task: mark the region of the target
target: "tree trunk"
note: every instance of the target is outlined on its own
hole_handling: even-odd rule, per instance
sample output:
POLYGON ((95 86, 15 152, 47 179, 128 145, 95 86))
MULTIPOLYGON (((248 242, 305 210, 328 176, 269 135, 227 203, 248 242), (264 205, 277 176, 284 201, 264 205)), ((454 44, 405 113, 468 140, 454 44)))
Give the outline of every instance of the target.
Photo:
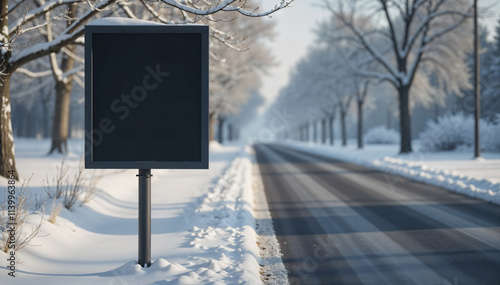
POLYGON ((31 124, 27 123, 30 121, 30 112, 33 110, 27 110, 27 108, 24 108, 24 111, 25 115, 23 116, 23 120, 24 136, 22 137, 29 138, 30 136, 30 134, 31 124))
POLYGON ((400 153, 408 153, 412 152, 411 141, 411 128, 409 106, 409 86, 404 86, 398 90, 399 96, 400 121, 400 133, 401 137, 400 148, 400 153))
POLYGON ((347 112, 343 112, 345 111, 341 112, 341 128, 342 142, 342 146, 346 146, 347 144, 347 140, 346 125, 345 118, 347 114, 347 112))
MULTIPOLYGON (((49 153, 53 153, 56 149, 60 153, 67 153, 67 144, 70 120, 72 85, 73 87, 73 80, 71 75, 66 78, 59 76, 54 72, 56 96, 56 102, 54 110, 52 138, 52 144, 49 153)), ((75 64, 74 58, 63 53, 62 54, 62 58, 60 70, 63 74, 73 69, 75 64)), ((67 26, 69 27, 76 15, 77 9, 77 5, 71 4, 68 7, 68 17, 67 26)), ((67 50, 71 53, 75 53, 76 49, 76 45, 68 45, 67 50)), ((57 60, 53 60, 51 64, 57 64, 57 60)), ((49 42, 52 39, 48 38, 49 42)))
POLYGON ((62 81, 56 81, 56 99, 54 111, 52 131, 52 144, 49 153, 53 153, 56 149, 58 153, 67 153, 67 144, 69 125, 70 105, 72 86, 72 82, 70 79, 69 83, 65 83, 62 81))
POLYGON ((233 127, 232 125, 228 125, 228 141, 232 141, 233 139, 233 127))
POLYGON ((46 98, 45 95, 43 95, 41 100, 42 104, 43 118, 43 138, 48 138, 50 134, 49 127, 49 109, 48 104, 49 100, 48 99, 48 95, 46 98))
POLYGON ((390 108, 389 106, 389 110, 387 112, 387 127, 388 129, 392 129, 392 113, 390 108))
MULTIPOLYGON (((56 100, 54 111, 52 131, 52 144, 49 153, 53 153, 56 149, 58 153, 67 153, 67 142, 68 138, 71 102, 71 96, 73 84, 73 80, 70 76, 65 80, 56 78, 58 76, 54 76, 55 80, 56 100)), ((74 68, 74 59, 66 55, 63 55, 63 59, 61 65, 61 69, 63 73, 69 71, 74 68)), ((74 53, 76 49, 76 45, 71 45, 66 48, 71 52, 74 53)))
POLYGON ((363 101, 361 100, 357 102, 358 104, 358 118, 357 131, 358 149, 362 149, 364 147, 363 142, 363 101))
POLYGON ((322 141, 321 139, 322 144, 325 144, 326 142, 326 118, 324 118, 321 120, 322 128, 321 132, 322 136, 322 141))
POLYGON ((312 122, 313 126, 313 142, 316 143, 317 139, 317 122, 315 121, 312 122))
POLYGON ((209 141, 214 141, 215 139, 215 135, 214 130, 215 124, 217 120, 216 114, 212 113, 209 115, 209 141))
POLYGON ((11 122, 11 107, 9 87, 10 87, 10 72, 4 71, 6 73, 0 75, 0 80, 1 84, 0 89, 0 97, 1 101, 0 108, 0 175, 4 177, 9 177, 9 171, 13 171, 18 180, 19 175, 17 171, 15 163, 14 140, 11 122))
POLYGON ((223 144, 224 136, 223 130, 224 126, 224 122, 225 120, 221 117, 219 117, 218 124, 218 142, 221 144, 223 144))
POLYGON ((15 109, 18 113, 18 117, 19 119, 17 120, 19 123, 13 125, 13 127, 17 127, 16 126, 19 128, 18 133, 18 137, 22 138, 26 138, 27 136, 27 129, 26 124, 27 126, 27 122, 26 118, 27 118, 25 106, 17 104, 16 104, 18 108, 15 108, 15 109))
MULTIPOLYGON (((10 177, 9 172, 13 172, 17 180, 19 177, 15 164, 14 140, 11 119, 11 114, 10 87, 11 71, 8 64, 11 51, 7 50, 7 51, 2 50, 0 57, 0 175, 4 177, 10 177)), ((8 6, 9 0, 0 0, 0 14, 3 15, 0 19, 0 32, 2 40, 0 44, 7 45, 9 40, 8 33, 8 13, 9 9, 8 6)))
POLYGON ((332 117, 329 117, 330 133, 330 144, 333 145, 334 145, 334 116, 330 116, 332 117))
POLYGON ((70 113, 69 111, 68 126, 68 139, 73 138, 74 120, 74 109, 71 103, 71 99, 69 105, 69 107, 70 113))

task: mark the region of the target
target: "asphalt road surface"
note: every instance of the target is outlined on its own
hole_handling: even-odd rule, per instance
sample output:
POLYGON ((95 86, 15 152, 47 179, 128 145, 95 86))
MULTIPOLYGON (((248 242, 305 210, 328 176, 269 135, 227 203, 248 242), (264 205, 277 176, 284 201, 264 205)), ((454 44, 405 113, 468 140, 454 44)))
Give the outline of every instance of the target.
POLYGON ((419 183, 359 166, 297 151, 282 145, 270 144, 255 145, 256 155, 275 229, 291 284, 449 284, 453 285, 500 284, 500 207, 486 202, 469 198, 440 188, 419 183))

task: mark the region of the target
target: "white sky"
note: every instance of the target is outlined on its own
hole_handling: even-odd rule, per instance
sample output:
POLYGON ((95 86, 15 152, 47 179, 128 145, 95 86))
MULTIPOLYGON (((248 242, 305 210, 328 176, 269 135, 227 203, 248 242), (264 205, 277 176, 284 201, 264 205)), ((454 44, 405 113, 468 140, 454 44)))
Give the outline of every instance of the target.
MULTIPOLYGON (((263 85, 260 90, 262 95, 266 98, 266 107, 276 98, 281 88, 285 87, 288 82, 290 69, 305 55, 308 47, 312 44, 315 37, 313 30, 317 27, 317 23, 321 20, 326 19, 328 13, 320 7, 321 0, 295 0, 293 6, 278 12, 274 14, 272 18, 267 20, 276 23, 275 29, 276 35, 275 40, 270 46, 276 59, 280 64, 276 67, 270 69, 269 75, 263 79, 263 85)), ((488 6, 492 6, 489 17, 479 21, 488 25, 491 31, 500 16, 500 0, 478 0, 480 7, 488 6)), ((266 3, 261 5, 261 9, 270 8, 280 0, 261 0, 266 3)))

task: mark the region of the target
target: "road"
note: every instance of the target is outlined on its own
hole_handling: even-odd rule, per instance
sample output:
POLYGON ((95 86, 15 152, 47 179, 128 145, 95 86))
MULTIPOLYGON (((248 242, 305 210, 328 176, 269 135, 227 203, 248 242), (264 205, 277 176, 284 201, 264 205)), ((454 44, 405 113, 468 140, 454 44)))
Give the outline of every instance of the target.
POLYGON ((462 284, 500 284, 500 207, 486 202, 473 199, 436 187, 423 184, 351 164, 294 150, 279 144, 259 144, 255 146, 257 160, 263 181, 276 235, 281 247, 284 262, 291 284, 462 284))

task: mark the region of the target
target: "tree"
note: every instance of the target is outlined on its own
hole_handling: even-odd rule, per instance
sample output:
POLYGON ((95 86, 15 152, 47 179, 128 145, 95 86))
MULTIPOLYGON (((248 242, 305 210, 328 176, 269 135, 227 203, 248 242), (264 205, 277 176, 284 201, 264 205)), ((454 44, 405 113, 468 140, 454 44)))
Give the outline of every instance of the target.
MULTIPOLYGON (((83 70, 83 60, 78 57, 75 53, 77 47, 74 43, 64 47, 61 55, 60 66, 55 53, 49 54, 53 77, 55 81, 55 103, 53 120, 51 137, 52 141, 49 153, 56 151, 59 153, 68 153, 67 145, 69 126, 70 110, 71 96, 73 88, 73 76, 78 72, 83 70), (75 69, 75 60, 81 61, 80 67, 75 69)), ((66 29, 69 27, 77 16, 78 8, 77 4, 68 4, 67 11, 66 29)), ((53 26, 50 20, 50 13, 46 13, 47 22, 45 34, 47 42, 53 41, 53 26)))
MULTIPOLYGON (((10 97, 9 89, 11 76, 21 66, 29 62, 59 51, 64 47, 74 43, 84 32, 84 24, 100 12, 105 10, 112 5, 120 2, 120 0, 100 0, 95 2, 78 0, 49 0, 44 2, 38 7, 31 9, 27 5, 25 10, 20 12, 23 0, 9 8, 9 0, 0 0, 0 43, 2 50, 0 61, 2 65, 0 77, 0 102, 0 176, 7 176, 9 171, 16 171, 14 148, 14 140, 12 131, 10 97), (47 42, 31 43, 29 47, 23 46, 22 42, 16 41, 16 39, 22 39, 21 35, 29 39, 31 34, 37 35, 39 29, 54 21, 53 16, 48 22, 46 16, 59 7, 70 5, 76 3, 84 3, 86 8, 84 12, 76 19, 72 20, 68 27, 62 30, 58 35, 54 35, 53 39, 47 42), (9 17, 13 20, 9 26, 9 17)), ((280 0, 274 8, 268 11, 260 12, 253 10, 246 10, 247 1, 228 0, 198 3, 170 0, 163 0, 158 3, 197 17, 207 17, 218 12, 231 12, 238 13, 244 16, 253 17, 267 16, 289 5, 292 1, 280 0)))
POLYGON ((346 121, 346 117, 350 108, 351 103, 355 93, 354 93, 352 89, 355 86, 348 86, 351 84, 344 84, 343 81, 337 81, 338 88, 335 89, 334 92, 337 102, 337 106, 339 107, 340 120, 341 126, 341 130, 342 146, 347 146, 347 134, 346 121))
POLYGON ((481 39, 481 47, 487 49, 481 56, 481 81, 481 117, 486 118, 491 121, 495 120, 500 112, 500 18, 495 30, 495 35, 493 43, 484 42, 483 36, 481 39))
POLYGON ((16 40, 22 35, 32 33, 47 23, 33 25, 30 27, 26 27, 27 23, 34 23, 35 20, 43 19, 45 14, 64 4, 68 4, 80 2, 76 0, 58 1, 49 1, 37 8, 21 13, 16 13, 21 2, 14 6, 9 10, 8 0, 0 0, 0 15, 4 15, 0 20, 0 43, 2 50, 0 57, 0 61, 2 64, 2 70, 0 76, 0 97, 1 101, 0 110, 0 175, 6 177, 9 171, 16 171, 14 148, 14 141, 11 122, 10 89, 10 80, 13 72, 23 65, 31 61, 42 57, 59 50, 63 47, 73 42, 84 33, 83 24, 89 19, 101 10, 105 9, 112 4, 117 0, 108 0, 100 1, 60 34, 51 41, 44 43, 38 43, 28 47, 23 47, 24 43, 16 44, 16 40), (9 15, 18 16, 9 27, 8 21, 9 15))
POLYGON ((364 80, 363 85, 355 75, 353 78, 354 84, 356 101, 357 105, 357 116, 358 114, 357 123, 357 135, 358 149, 362 149, 364 145, 363 142, 363 109, 368 93, 368 89, 370 84, 370 80, 364 80))
MULTIPOLYGON (((250 19, 246 17, 236 17, 228 20, 232 22, 227 34, 238 35, 228 40, 224 40, 218 37, 214 39, 211 51, 213 59, 211 62, 210 82, 209 113, 209 138, 212 142, 215 138, 214 125, 218 121, 219 136, 218 140, 222 143, 224 121, 230 116, 235 115, 241 111, 241 107, 247 102, 250 96, 251 92, 255 92, 261 85, 260 74, 273 64, 273 59, 263 42, 263 40, 272 38, 272 24, 261 19, 250 19)), ((225 22, 219 22, 214 24, 222 25, 225 22)))
MULTIPOLYGON (((488 41, 489 34, 487 28, 481 25, 479 29, 480 53, 480 71, 481 113, 481 117, 490 121, 494 121, 500 107, 500 93, 499 89, 500 85, 498 80, 500 73, 498 70, 500 62, 499 52, 497 50, 497 38, 495 38, 493 42, 488 41)), ((463 96, 457 97, 453 112, 456 113, 464 113, 470 115, 474 114, 475 108, 474 100, 475 96, 473 88, 462 89, 463 96)), ((474 68, 474 54, 472 51, 467 53, 467 57, 464 61, 469 68, 470 72, 468 81, 472 86, 474 83, 474 78, 473 74, 474 68)))
POLYGON ((287 133, 291 133, 291 136, 301 140, 309 140, 309 125, 313 122, 313 132, 317 125, 318 119, 322 124, 322 141, 325 142, 326 117, 330 124, 330 143, 334 144, 333 135, 334 135, 333 128, 334 119, 338 109, 340 110, 343 133, 343 141, 347 143, 345 121, 352 97, 352 90, 347 90, 344 83, 346 72, 342 72, 342 68, 338 63, 339 59, 338 54, 329 49, 321 48, 309 49, 305 57, 295 66, 291 73, 289 83, 285 88, 281 90, 279 97, 268 111, 268 121, 272 122, 278 120, 284 121, 286 124, 287 133), (293 115, 293 119, 284 118, 284 113, 293 115))
POLYGON ((26 68, 20 68, 12 76, 12 83, 10 88, 11 98, 11 106, 13 114, 12 123, 14 134, 16 136, 23 136, 24 133, 29 136, 46 137, 50 136, 49 125, 50 127, 49 116, 53 82, 50 77, 50 72, 44 72, 49 63, 44 60, 37 60, 25 65, 26 68), (21 123, 24 121, 28 122, 25 124, 21 123), (24 131, 29 128, 29 132, 24 131), (36 72, 29 71, 34 69, 36 72))
POLYGON ((258 116, 258 108, 264 104, 265 100, 263 96, 259 93, 254 91, 250 93, 250 97, 240 113, 229 117, 227 121, 229 126, 229 139, 231 140, 244 139, 239 136, 241 129, 246 128, 252 128, 251 123, 253 123, 258 116))
MULTIPOLYGON (((470 42, 463 40, 468 38, 459 35, 470 30, 463 24, 470 16, 470 2, 463 0, 422 0, 418 1, 402 0, 353 0, 347 5, 342 1, 334 1, 339 4, 334 7, 333 1, 325 0, 325 5, 331 13, 332 18, 325 30, 329 30, 328 39, 346 42, 357 49, 366 51, 370 56, 369 61, 376 63, 381 67, 376 71, 360 69, 353 67, 358 75, 389 82, 397 91, 399 104, 401 138, 400 153, 412 152, 411 135, 410 108, 410 96, 414 82, 420 73, 436 71, 447 84, 448 88, 458 90, 463 83, 451 78, 450 73, 466 73, 466 70, 454 69, 450 68, 462 55, 462 51, 470 42), (373 25, 371 18, 378 21, 383 20, 382 24, 373 25)), ((421 80, 427 78, 421 74, 421 80)))
MULTIPOLYGON (((325 48, 311 50, 308 56, 308 60, 305 67, 303 67, 301 76, 315 86, 307 88, 317 96, 310 99, 316 101, 320 110, 326 107, 331 110, 322 110, 330 115, 331 125, 333 125, 333 117, 338 107, 340 117, 342 144, 343 146, 347 145, 347 134, 346 119, 352 100, 356 94, 357 82, 353 81, 354 77, 346 64, 345 59, 338 51, 339 46, 329 46, 325 48)), ((333 134, 333 127, 331 127, 331 136, 333 134)))

